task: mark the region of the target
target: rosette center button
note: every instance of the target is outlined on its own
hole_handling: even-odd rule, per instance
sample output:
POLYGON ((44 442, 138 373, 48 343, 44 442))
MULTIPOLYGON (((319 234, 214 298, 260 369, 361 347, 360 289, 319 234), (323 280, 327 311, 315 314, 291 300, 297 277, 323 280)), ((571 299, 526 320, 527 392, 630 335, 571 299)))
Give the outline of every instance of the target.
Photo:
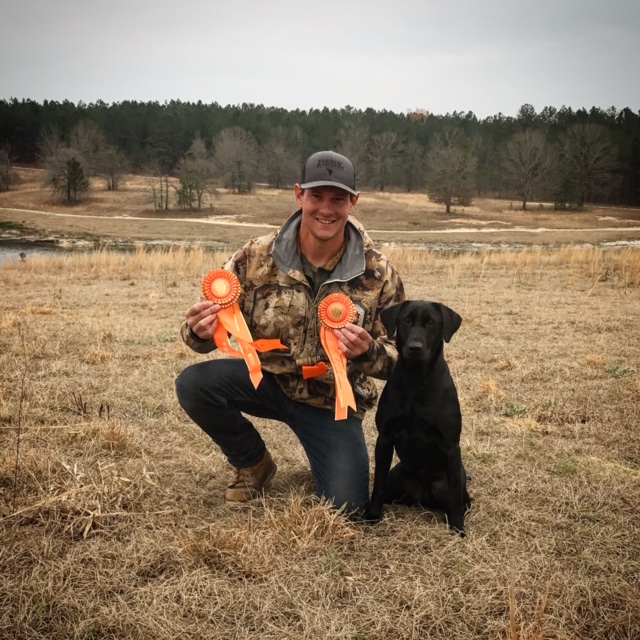
POLYGON ((344 319, 345 313, 345 308, 343 304, 339 303, 335 303, 329 306, 329 314, 331 318, 335 321, 339 322, 344 319))
POLYGON ((228 281, 222 278, 217 278, 213 283, 212 289, 216 295, 222 297, 227 295, 230 291, 230 285, 228 281))

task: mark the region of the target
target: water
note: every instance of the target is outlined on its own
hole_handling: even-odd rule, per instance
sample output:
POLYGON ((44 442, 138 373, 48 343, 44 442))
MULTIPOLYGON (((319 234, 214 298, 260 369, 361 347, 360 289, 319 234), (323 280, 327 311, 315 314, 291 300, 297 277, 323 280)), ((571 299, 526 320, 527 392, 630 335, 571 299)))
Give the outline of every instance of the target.
MULTIPOLYGON (((133 253, 141 246, 149 251, 156 250, 160 251, 183 246, 196 246, 200 243, 186 243, 174 241, 160 241, 109 243, 82 243, 74 244, 68 243, 62 246, 53 242, 28 242, 0 239, 0 264, 10 260, 21 261, 20 253, 24 251, 27 262, 30 256, 55 253, 84 252, 91 252, 103 249, 124 253, 133 253)), ((235 247, 229 248, 225 243, 211 241, 202 246, 206 249, 213 251, 220 250, 228 250, 230 254, 235 247)))
POLYGON ((25 243, 0 240, 0 264, 10 260, 20 261, 20 253, 23 252, 26 254, 27 258, 36 254, 46 254, 54 252, 60 252, 65 250, 53 244, 43 243, 25 243))
MULTIPOLYGON (((499 244, 493 243, 426 243, 422 244, 410 243, 380 242, 376 245, 382 249, 401 247, 425 249, 436 252, 451 253, 455 254, 459 253, 476 252, 483 250, 492 251, 517 251, 532 247, 531 245, 504 242, 499 244)), ((24 242, 0 239, 0 264, 10 260, 20 261, 20 253, 24 252, 27 259, 35 254, 66 253, 70 251, 92 251, 100 247, 62 247, 53 243, 35 242, 24 242)), ((582 243, 573 247, 596 247, 617 249, 630 248, 640 248, 640 240, 591 243, 582 243)), ((148 249, 166 248, 181 243, 156 243, 150 242, 145 244, 148 249)), ((130 252, 135 251, 135 245, 108 246, 112 251, 130 252)), ((207 247, 212 250, 223 249, 231 249, 222 243, 210 242, 207 247)))

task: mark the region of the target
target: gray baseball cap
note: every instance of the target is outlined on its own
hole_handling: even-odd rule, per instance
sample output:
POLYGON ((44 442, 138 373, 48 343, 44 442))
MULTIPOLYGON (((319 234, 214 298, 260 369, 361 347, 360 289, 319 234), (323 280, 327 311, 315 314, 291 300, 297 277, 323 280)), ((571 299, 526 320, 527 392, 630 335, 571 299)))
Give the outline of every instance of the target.
POLYGON ((332 151, 321 151, 311 155, 303 165, 300 184, 302 189, 324 186, 332 186, 341 188, 356 196, 356 174, 354 166, 347 157, 332 151))

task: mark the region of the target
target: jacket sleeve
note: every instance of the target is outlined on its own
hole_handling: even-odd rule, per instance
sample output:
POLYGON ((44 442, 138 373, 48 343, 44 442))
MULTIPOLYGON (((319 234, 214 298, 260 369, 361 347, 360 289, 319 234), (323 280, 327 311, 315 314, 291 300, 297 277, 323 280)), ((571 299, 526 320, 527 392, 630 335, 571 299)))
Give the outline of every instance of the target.
POLYGON ((213 339, 202 340, 190 330, 186 321, 184 321, 180 330, 182 339, 187 346, 197 353, 205 354, 213 351, 216 347, 213 339))
POLYGON ((387 308, 403 302, 405 298, 404 286, 400 277, 392 263, 387 260, 385 279, 378 301, 374 314, 371 334, 373 341, 368 353, 354 360, 366 375, 387 380, 397 360, 397 352, 395 341, 389 339, 380 317, 381 312, 387 308))

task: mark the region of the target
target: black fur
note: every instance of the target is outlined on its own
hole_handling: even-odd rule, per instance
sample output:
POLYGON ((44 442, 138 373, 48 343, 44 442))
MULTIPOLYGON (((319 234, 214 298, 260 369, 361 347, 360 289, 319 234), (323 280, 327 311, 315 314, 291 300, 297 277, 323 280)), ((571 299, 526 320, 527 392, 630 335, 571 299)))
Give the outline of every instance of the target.
POLYGON ((375 523, 383 518, 383 503, 396 502, 442 510, 446 513, 449 525, 454 531, 464 536, 464 516, 471 502, 466 486, 467 480, 459 446, 462 421, 457 391, 444 356, 444 341, 449 342, 463 321, 455 311, 440 303, 421 301, 406 301, 384 311, 380 316, 390 338, 396 335, 398 361, 380 397, 375 420, 378 431, 375 453, 375 470, 372 496, 364 519, 375 523), (394 449, 400 462, 390 470, 394 449))

